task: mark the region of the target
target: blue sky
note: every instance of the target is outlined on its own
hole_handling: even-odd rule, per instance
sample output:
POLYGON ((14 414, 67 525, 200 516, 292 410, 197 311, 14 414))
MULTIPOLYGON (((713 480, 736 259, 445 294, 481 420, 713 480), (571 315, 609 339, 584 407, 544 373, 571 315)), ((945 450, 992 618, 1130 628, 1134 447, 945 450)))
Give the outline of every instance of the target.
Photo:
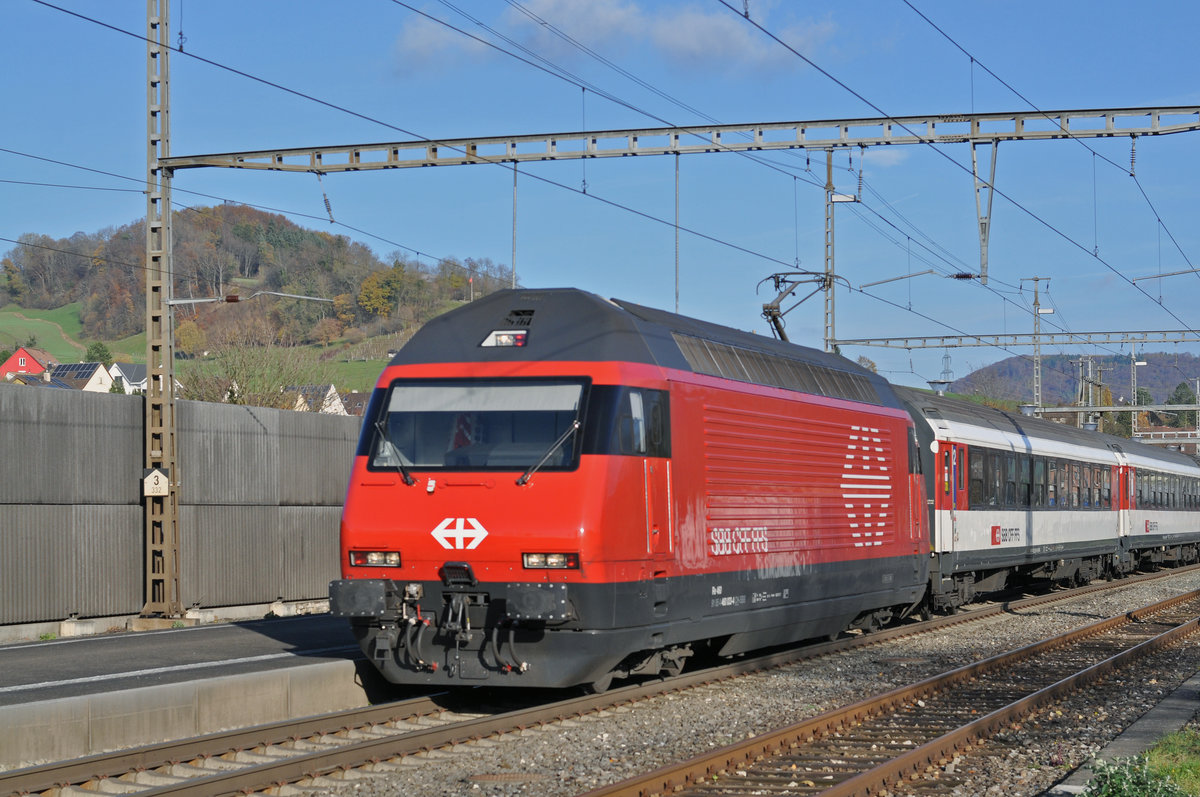
MULTIPOLYGON (((978 3, 884 0, 861 4, 748 0, 750 19, 801 52, 818 70, 742 18, 743 0, 639 0, 412 1, 408 5, 508 51, 519 45, 574 76, 565 81, 389 1, 173 0, 171 38, 187 37, 172 61, 172 155, 359 143, 684 125, 969 113, 1200 104, 1194 42, 1200 7, 1190 3, 1034 2, 978 3), (625 105, 580 88, 580 81, 604 90, 625 105), (195 59, 191 54, 258 78, 262 83, 195 59)), ((837 271, 854 287, 933 268, 939 273, 836 294, 838 338, 1032 332, 1030 276, 1050 277, 1045 331, 1200 329, 1200 274, 1141 281, 1139 292, 1126 279, 1192 268, 1200 256, 1198 132, 1138 139, 1135 181, 1128 138, 1000 144, 989 256, 989 288, 940 276, 979 268, 979 250, 969 146, 888 147, 835 155, 835 188, 854 194, 863 171, 863 204, 836 210, 837 271)), ((145 10, 143 3, 55 2, 114 29, 29 0, 8 0, 0 68, 9 111, 0 138, 0 238, 34 232, 58 237, 130 223, 145 214, 137 184, 75 166, 141 179, 145 166, 145 10)), ((674 157, 644 157, 522 165, 517 197, 516 270, 526 287, 572 286, 671 310, 675 303, 674 157)), ((512 169, 480 165, 325 176, 206 169, 181 172, 175 182, 176 206, 230 200, 288 213, 303 226, 352 236, 380 254, 489 258, 509 266, 513 248, 512 169), (327 221, 322 187, 339 225, 327 221)), ((824 154, 767 154, 768 166, 724 152, 680 158, 680 224, 712 239, 680 233, 680 312, 769 335, 759 312, 774 290, 758 283, 787 265, 823 270, 824 154)), ((842 353, 871 357, 893 381, 921 386, 941 373, 943 350, 852 349, 842 353)), ((821 346, 822 306, 819 295, 788 313, 788 334, 794 342, 821 346)), ((975 348, 950 351, 954 376, 1018 352, 975 348)), ((1114 346, 1090 349, 1098 354, 1129 353, 1114 346)))

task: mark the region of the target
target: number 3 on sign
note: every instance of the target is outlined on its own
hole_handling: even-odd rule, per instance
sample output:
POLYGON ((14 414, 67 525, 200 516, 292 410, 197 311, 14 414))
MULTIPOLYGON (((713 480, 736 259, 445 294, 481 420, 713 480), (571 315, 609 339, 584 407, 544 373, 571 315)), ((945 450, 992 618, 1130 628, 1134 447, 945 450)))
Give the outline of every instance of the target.
POLYGON ((169 495, 169 485, 168 472, 163 469, 154 468, 144 470, 143 485, 143 495, 146 497, 161 497, 169 495))

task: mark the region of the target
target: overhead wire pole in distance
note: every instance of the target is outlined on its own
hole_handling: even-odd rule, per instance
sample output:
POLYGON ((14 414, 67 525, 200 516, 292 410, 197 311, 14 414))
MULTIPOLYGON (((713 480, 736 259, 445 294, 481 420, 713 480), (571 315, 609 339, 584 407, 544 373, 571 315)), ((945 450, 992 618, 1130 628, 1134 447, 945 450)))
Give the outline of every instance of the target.
POLYGON ((1045 308, 1040 307, 1039 290, 1040 281, 1049 281, 1050 277, 1033 277, 1023 279, 1022 282, 1029 280, 1034 281, 1033 321, 1034 325, 1033 340, 1034 351, 1033 400, 1035 414, 1039 414, 1043 404, 1042 389, 1041 332, 1040 325, 1040 318, 1042 314, 1050 314, 1054 312, 1053 308, 1045 308))

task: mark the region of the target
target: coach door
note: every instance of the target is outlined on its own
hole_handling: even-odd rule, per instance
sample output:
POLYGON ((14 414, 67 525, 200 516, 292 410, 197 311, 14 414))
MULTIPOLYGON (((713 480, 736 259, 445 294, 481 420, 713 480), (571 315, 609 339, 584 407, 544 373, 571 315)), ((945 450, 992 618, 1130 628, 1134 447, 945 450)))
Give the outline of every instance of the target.
POLYGON ((967 509, 969 505, 967 485, 968 481, 967 448, 965 444, 941 440, 938 447, 938 468, 935 491, 935 506, 938 517, 935 527, 943 538, 935 541, 941 551, 955 551, 958 536, 957 525, 959 511, 967 509))
POLYGON ((1125 537, 1130 535, 1132 519, 1132 510, 1136 508, 1136 472, 1122 452, 1117 449, 1116 456, 1118 464, 1117 471, 1117 482, 1114 499, 1113 508, 1117 509, 1118 536, 1125 537))

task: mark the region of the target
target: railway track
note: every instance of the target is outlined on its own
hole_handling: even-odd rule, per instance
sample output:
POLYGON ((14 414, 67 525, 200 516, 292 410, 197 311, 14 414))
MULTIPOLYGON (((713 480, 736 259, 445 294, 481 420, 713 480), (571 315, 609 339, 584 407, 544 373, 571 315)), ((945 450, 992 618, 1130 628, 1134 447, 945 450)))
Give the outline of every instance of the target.
POLYGON ((695 797, 780 794, 844 797, 885 794, 908 783, 918 784, 921 795, 951 794, 957 784, 953 779, 926 780, 925 773, 943 766, 998 732, 1014 727, 1022 718, 1142 658, 1179 642, 1200 630, 1200 591, 1195 591, 1119 616, 895 690, 656 772, 589 792, 586 797, 651 797, 656 794, 695 797))
MULTIPOLYGON (((490 695, 455 701, 444 695, 433 695, 379 706, 183 740, 0 774, 0 794, 43 794, 66 795, 121 792, 141 795, 228 794, 277 789, 287 782, 314 785, 345 777, 348 771, 384 773, 396 767, 403 756, 439 749, 639 701, 658 695, 824 655, 959 624, 966 624, 1007 611, 1026 609, 1082 594, 1080 589, 974 608, 961 614, 792 650, 769 654, 664 680, 656 680, 604 693, 551 700, 542 695, 507 693, 503 698, 490 695), (470 703, 491 702, 491 709, 470 703)), ((1171 575, 1178 570, 1138 577, 1141 581, 1171 575)), ((1081 591, 1101 590, 1113 586, 1101 583, 1081 591)))

